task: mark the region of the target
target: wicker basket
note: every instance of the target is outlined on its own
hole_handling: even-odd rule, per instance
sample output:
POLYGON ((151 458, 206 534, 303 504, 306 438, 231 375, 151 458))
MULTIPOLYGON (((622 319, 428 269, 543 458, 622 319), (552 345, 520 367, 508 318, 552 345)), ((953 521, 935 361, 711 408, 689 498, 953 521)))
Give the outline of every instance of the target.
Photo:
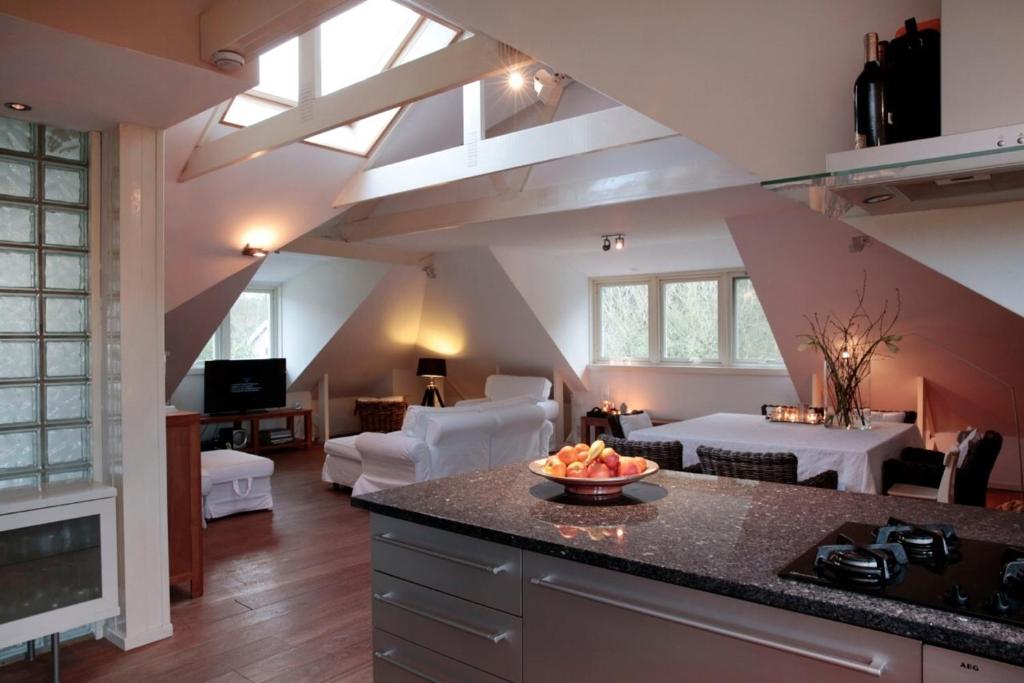
POLYGON ((400 430, 408 404, 403 400, 399 401, 393 400, 356 400, 355 413, 360 419, 362 432, 391 432, 400 430))

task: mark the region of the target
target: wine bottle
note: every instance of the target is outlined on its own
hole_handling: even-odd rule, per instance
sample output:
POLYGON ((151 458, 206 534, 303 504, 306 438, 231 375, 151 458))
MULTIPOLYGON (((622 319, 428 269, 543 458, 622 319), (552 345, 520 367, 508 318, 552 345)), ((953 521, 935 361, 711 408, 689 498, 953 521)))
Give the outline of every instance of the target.
POLYGON ((873 32, 865 35, 866 60, 863 68, 854 85, 855 148, 861 148, 882 145, 886 143, 886 119, 884 87, 884 72, 878 60, 878 34, 873 32))

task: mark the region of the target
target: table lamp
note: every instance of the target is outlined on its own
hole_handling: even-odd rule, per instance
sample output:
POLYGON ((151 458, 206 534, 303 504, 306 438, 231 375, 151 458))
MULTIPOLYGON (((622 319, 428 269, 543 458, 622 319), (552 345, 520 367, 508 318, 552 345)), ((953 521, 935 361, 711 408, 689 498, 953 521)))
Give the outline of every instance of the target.
POLYGON ((420 358, 418 362, 417 375, 428 378, 429 382, 424 393, 421 406, 433 406, 438 405, 444 408, 444 402, 434 380, 438 378, 446 377, 446 360, 443 358, 420 358))

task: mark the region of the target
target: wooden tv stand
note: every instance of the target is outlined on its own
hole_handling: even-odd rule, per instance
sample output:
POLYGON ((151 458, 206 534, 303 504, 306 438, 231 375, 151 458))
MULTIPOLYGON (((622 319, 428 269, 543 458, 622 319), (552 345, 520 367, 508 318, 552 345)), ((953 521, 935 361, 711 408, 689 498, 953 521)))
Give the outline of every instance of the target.
POLYGON ((312 441, 312 409, 278 409, 264 411, 233 414, 221 414, 203 415, 200 419, 201 425, 216 424, 232 424, 235 429, 241 429, 244 423, 248 423, 248 431, 250 435, 250 443, 241 450, 257 454, 266 451, 293 448, 310 448, 312 441), (259 424, 262 420, 278 419, 286 419, 288 429, 294 433, 295 419, 300 417, 303 421, 303 436, 285 443, 273 444, 261 444, 259 424))

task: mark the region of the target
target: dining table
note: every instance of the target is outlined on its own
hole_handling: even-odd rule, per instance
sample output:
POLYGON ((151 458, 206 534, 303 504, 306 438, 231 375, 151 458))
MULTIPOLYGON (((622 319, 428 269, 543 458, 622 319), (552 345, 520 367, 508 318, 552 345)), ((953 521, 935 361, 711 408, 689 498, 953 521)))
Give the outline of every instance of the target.
POLYGON ((827 470, 838 471, 839 490, 873 494, 882 492, 881 473, 884 460, 898 458, 905 447, 922 447, 922 439, 916 425, 896 422, 875 422, 870 429, 830 428, 820 425, 768 421, 763 415, 728 413, 716 413, 633 431, 627 437, 636 441, 680 441, 683 446, 683 465, 687 466, 698 463, 697 446, 705 446, 735 451, 762 453, 793 453, 798 459, 798 480, 803 480, 827 470))

